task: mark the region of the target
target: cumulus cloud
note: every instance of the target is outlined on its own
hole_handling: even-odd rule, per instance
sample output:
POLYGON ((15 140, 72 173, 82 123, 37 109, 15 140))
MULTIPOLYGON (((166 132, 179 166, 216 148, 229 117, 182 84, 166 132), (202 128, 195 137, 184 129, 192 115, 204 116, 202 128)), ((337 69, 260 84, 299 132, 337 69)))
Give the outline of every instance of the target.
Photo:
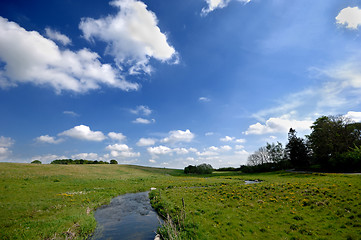
POLYGON ((230 142, 234 140, 235 138, 236 137, 225 136, 224 138, 220 138, 220 141, 225 142, 230 142))
POLYGON ((8 137, 0 136, 0 147, 7 147, 5 148, 11 147, 14 143, 15 142, 12 138, 8 137))
POLYGON ((133 123, 140 124, 148 124, 155 123, 155 119, 151 119, 151 120, 143 118, 137 118, 136 120, 132 121, 133 123))
POLYGON ((336 17, 336 23, 346 27, 346 28, 351 29, 357 29, 361 24, 361 9, 360 9, 357 7, 349 7, 342 9, 336 17))
POLYGON ((77 159, 92 160, 99 160, 99 157, 97 153, 78 153, 80 154, 75 154, 70 157, 73 159, 77 159))
MULTIPOLYGON (((204 16, 218 8, 223 8, 227 6, 228 6, 229 2, 233 0, 205 0, 207 4, 207 7, 202 9, 201 15, 204 16)), ((245 4, 251 1, 252 0, 236 0, 245 4)))
POLYGON ((30 83, 42 86, 49 86, 53 88, 59 93, 64 90, 72 91, 82 93, 94 89, 98 89, 102 85, 119 88, 126 91, 139 89, 138 84, 128 82, 119 75, 118 71, 114 69, 108 64, 102 64, 99 60, 99 55, 87 49, 83 49, 76 52, 67 49, 62 50, 51 40, 44 37, 35 31, 28 31, 13 22, 11 22, 4 18, 0 17, 0 63, 5 63, 0 68, 0 87, 5 88, 14 87, 21 83, 30 83))
POLYGON ((98 39, 107 43, 106 53, 114 57, 117 64, 121 67, 129 67, 129 73, 134 74, 142 72, 151 73, 151 67, 149 61, 151 57, 161 61, 169 61, 177 56, 175 49, 167 43, 167 36, 162 32, 158 26, 158 21, 156 15, 147 9, 147 7, 143 2, 135 0, 116 0, 109 3, 114 7, 120 9, 116 15, 109 15, 103 18, 96 19, 90 18, 83 18, 79 26, 83 33, 84 37, 88 40, 98 39))
POLYGON ((8 137, 0 136, 0 160, 4 160, 10 156, 12 152, 9 148, 13 145, 15 141, 12 138, 8 137))
POLYGON ((162 155, 171 154, 173 150, 171 148, 161 145, 160 146, 152 147, 148 147, 147 150, 150 154, 155 155, 162 155))
POLYGON ((350 111, 344 116, 351 119, 356 122, 361 122, 361 112, 350 111))
POLYGON ((84 140, 93 141, 102 141, 106 139, 106 136, 100 131, 92 131, 89 126, 83 125, 78 125, 80 126, 76 126, 70 129, 58 134, 60 136, 67 136, 73 138, 84 140))
POLYGON ((126 138, 126 136, 121 133, 109 132, 108 135, 108 137, 114 140, 121 142, 125 140, 126 138))
POLYGON ((126 158, 137 157, 141 156, 139 152, 133 152, 133 149, 128 146, 129 145, 123 144, 116 144, 112 145, 109 145, 105 148, 110 151, 110 155, 113 157, 122 157, 126 158))
POLYGON ((228 142, 243 143, 247 141, 244 139, 237 139, 234 137, 226 136, 222 138, 220 138, 220 141, 224 142, 228 142))
POLYGON ((64 141, 65 140, 61 138, 57 139, 54 137, 47 135, 44 135, 40 136, 35 139, 37 142, 44 143, 57 144, 64 141))
POLYGON ((244 133, 247 135, 253 134, 258 135, 273 133, 286 133, 288 132, 290 128, 296 129, 297 131, 301 131, 308 130, 312 124, 314 122, 310 120, 300 120, 290 119, 290 115, 284 115, 284 116, 273 118, 269 118, 264 124, 258 123, 249 126, 248 130, 244 133))
POLYGON ((148 106, 140 105, 141 106, 137 106, 135 109, 131 109, 130 112, 134 114, 140 115, 144 115, 147 116, 151 114, 152 112, 152 111, 148 106))
POLYGON ((71 43, 71 41, 66 35, 62 34, 59 32, 55 30, 50 29, 52 28, 47 27, 46 29, 45 27, 46 35, 46 36, 52 40, 59 42, 63 45, 65 46, 71 43))
POLYGON ((161 140, 161 142, 165 143, 169 143, 186 142, 190 142, 194 139, 195 135, 188 129, 186 131, 178 130, 171 131, 169 132, 169 136, 161 140))
POLYGON ((152 163, 156 163, 156 161, 152 159, 149 159, 149 162, 152 163))
POLYGON ((139 146, 151 146, 155 144, 156 143, 156 139, 150 138, 140 138, 136 145, 139 146))

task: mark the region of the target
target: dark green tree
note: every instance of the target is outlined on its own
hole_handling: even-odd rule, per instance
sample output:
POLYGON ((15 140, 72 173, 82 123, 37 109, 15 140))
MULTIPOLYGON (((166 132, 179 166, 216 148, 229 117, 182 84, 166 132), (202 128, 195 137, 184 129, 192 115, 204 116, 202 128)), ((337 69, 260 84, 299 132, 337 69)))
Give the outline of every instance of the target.
POLYGON ((360 123, 354 123, 349 119, 342 116, 322 116, 315 121, 311 127, 312 133, 308 136, 308 141, 312 150, 314 163, 319 164, 324 169, 329 169, 331 165, 329 160, 337 158, 341 154, 349 151, 352 147, 360 145, 361 141, 361 136, 360 132, 361 128, 360 123))
POLYGON ((297 133, 294 129, 290 128, 288 135, 288 142, 286 146, 286 148, 287 156, 293 167, 297 169, 305 169, 309 167, 309 162, 310 158, 309 151, 304 139, 301 138, 296 136, 296 132, 297 133))
POLYGON ((39 160, 35 160, 30 163, 32 164, 41 164, 43 163, 39 160))
POLYGON ((112 159, 111 161, 110 159, 110 164, 118 164, 118 162, 116 160, 112 159))

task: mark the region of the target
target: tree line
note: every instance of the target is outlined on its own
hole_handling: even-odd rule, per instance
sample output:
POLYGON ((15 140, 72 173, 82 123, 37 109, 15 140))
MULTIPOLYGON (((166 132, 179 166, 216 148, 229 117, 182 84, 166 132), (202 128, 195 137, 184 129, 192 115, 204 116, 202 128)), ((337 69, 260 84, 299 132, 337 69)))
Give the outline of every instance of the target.
MULTIPOLYGON (((95 161, 90 160, 78 159, 74 160, 70 159, 59 159, 52 161, 51 164, 66 164, 64 165, 73 164, 109 164, 108 162, 103 161, 99 161, 95 160, 95 161)), ((115 160, 110 160, 110 164, 118 164, 119 163, 115 160)))
POLYGON ((268 143, 249 156, 247 165, 241 166, 242 172, 260 172, 276 170, 289 169, 293 168, 297 170, 325 171, 334 172, 354 172, 361 171, 361 123, 357 123, 352 121, 348 118, 341 116, 322 116, 315 121, 311 127, 312 132, 304 138, 298 137, 296 130, 291 128, 288 133, 288 142, 284 148, 281 143, 268 143))

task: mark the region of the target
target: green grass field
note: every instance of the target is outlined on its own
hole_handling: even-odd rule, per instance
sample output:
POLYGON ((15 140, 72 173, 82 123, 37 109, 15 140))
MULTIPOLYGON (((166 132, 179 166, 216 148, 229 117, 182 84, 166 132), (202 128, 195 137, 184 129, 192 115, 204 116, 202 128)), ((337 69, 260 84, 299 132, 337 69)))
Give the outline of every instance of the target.
POLYGON ((151 193, 153 206, 164 216, 169 214, 178 230, 177 237, 184 239, 350 239, 361 239, 361 175, 325 174, 298 174, 285 172, 247 175, 234 173, 217 173, 206 176, 186 176, 179 170, 160 169, 121 165, 43 165, 0 163, 0 239, 84 239, 93 231, 96 225, 93 215, 94 210, 101 205, 109 203, 110 199, 121 194, 149 190, 151 186, 158 189, 151 193), (244 186, 244 180, 259 179, 261 183, 244 186))

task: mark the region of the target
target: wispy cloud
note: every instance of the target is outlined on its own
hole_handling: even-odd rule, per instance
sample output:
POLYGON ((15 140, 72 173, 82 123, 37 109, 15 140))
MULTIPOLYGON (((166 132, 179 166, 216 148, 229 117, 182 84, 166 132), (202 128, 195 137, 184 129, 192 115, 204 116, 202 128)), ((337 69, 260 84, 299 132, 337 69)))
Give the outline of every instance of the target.
POLYGON ((201 102, 209 102, 212 100, 210 98, 206 97, 199 97, 198 101, 199 100, 201 102))
POLYGON ((79 117, 80 115, 73 111, 63 111, 63 115, 64 114, 75 117, 79 117))
POLYGON ((48 27, 46 29, 45 27, 46 35, 47 37, 55 41, 59 42, 63 45, 65 46, 71 43, 71 41, 66 35, 62 34, 59 32, 48 27))
POLYGON ((151 120, 143 118, 138 118, 133 121, 131 122, 138 124, 148 124, 155 123, 155 119, 151 119, 151 120))
MULTIPOLYGON (((226 7, 232 0, 205 0, 206 4, 207 2, 207 7, 203 8, 200 15, 205 16, 209 13, 217 9, 226 7)), ((250 2, 252 0, 238 0, 236 1, 241 2, 245 4, 250 2)))
POLYGON ((138 106, 134 109, 130 109, 130 112, 134 114, 141 115, 149 116, 153 111, 154 110, 152 110, 147 106, 142 105, 138 106))

